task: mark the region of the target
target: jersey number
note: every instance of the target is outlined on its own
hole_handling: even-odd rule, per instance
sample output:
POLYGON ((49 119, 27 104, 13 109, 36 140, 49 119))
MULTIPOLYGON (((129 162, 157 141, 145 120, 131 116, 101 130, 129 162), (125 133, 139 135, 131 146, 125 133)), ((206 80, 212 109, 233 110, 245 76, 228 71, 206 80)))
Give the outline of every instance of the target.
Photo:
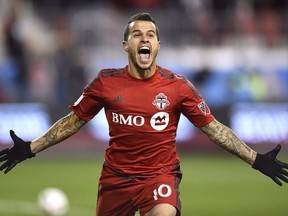
POLYGON ((166 198, 164 197, 168 197, 172 194, 172 190, 170 186, 166 184, 162 184, 157 188, 159 189, 155 189, 153 192, 154 196, 153 195, 154 200, 158 200, 158 196, 162 197, 166 198))

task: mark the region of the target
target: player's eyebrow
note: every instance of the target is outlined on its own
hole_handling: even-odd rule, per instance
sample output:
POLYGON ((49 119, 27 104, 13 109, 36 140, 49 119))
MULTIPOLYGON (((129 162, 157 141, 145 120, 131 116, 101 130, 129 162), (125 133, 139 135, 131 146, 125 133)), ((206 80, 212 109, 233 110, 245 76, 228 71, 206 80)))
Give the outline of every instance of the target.
MULTIPOLYGON (((131 34, 136 33, 140 33, 143 31, 136 29, 132 31, 131 34)), ((153 30, 148 30, 147 33, 152 33, 156 34, 157 33, 153 30)))

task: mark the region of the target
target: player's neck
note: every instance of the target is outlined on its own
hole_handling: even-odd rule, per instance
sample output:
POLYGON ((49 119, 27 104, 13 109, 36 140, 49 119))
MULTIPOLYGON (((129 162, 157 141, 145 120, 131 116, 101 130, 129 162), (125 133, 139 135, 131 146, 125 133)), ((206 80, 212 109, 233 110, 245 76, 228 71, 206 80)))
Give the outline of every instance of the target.
POLYGON ((156 70, 156 64, 152 64, 149 68, 145 69, 139 68, 140 67, 136 67, 133 65, 129 64, 128 66, 128 70, 131 76, 137 79, 147 79, 151 77, 155 74, 156 70))

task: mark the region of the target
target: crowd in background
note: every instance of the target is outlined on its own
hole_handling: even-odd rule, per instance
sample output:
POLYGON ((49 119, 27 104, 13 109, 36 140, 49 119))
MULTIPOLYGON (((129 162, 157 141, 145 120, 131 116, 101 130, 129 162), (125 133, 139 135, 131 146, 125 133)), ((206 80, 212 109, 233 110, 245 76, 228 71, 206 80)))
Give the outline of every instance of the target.
POLYGON ((43 102, 49 107, 52 117, 58 118, 67 112, 67 106, 75 101, 91 78, 97 75, 98 70, 104 67, 122 67, 126 65, 126 53, 122 50, 123 30, 125 25, 130 16, 137 12, 148 11, 155 18, 160 29, 160 38, 162 46, 159 56, 161 66, 169 68, 188 77, 196 86, 212 107, 226 106, 236 101, 253 102, 288 102, 288 1, 283 0, 131 0, 1 0, 0 5, 0 103, 21 102, 43 102))

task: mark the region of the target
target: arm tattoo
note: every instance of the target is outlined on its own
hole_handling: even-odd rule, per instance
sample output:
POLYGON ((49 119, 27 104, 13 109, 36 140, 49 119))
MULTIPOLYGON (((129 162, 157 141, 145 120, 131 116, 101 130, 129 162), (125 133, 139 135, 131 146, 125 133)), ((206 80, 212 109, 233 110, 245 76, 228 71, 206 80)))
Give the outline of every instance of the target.
POLYGON ((212 122, 205 126, 200 129, 211 139, 211 140, 222 148, 231 153, 235 155, 243 160, 251 165, 254 161, 256 156, 256 152, 246 145, 243 141, 239 139, 236 135, 231 129, 217 121, 218 120, 213 120, 212 122))
POLYGON ((77 115, 72 112, 70 113, 59 120, 41 137, 32 142, 38 143, 37 144, 34 151, 34 152, 38 152, 43 150, 50 146, 54 145, 63 141, 79 131, 79 129, 87 123, 87 121, 80 119, 77 115))

